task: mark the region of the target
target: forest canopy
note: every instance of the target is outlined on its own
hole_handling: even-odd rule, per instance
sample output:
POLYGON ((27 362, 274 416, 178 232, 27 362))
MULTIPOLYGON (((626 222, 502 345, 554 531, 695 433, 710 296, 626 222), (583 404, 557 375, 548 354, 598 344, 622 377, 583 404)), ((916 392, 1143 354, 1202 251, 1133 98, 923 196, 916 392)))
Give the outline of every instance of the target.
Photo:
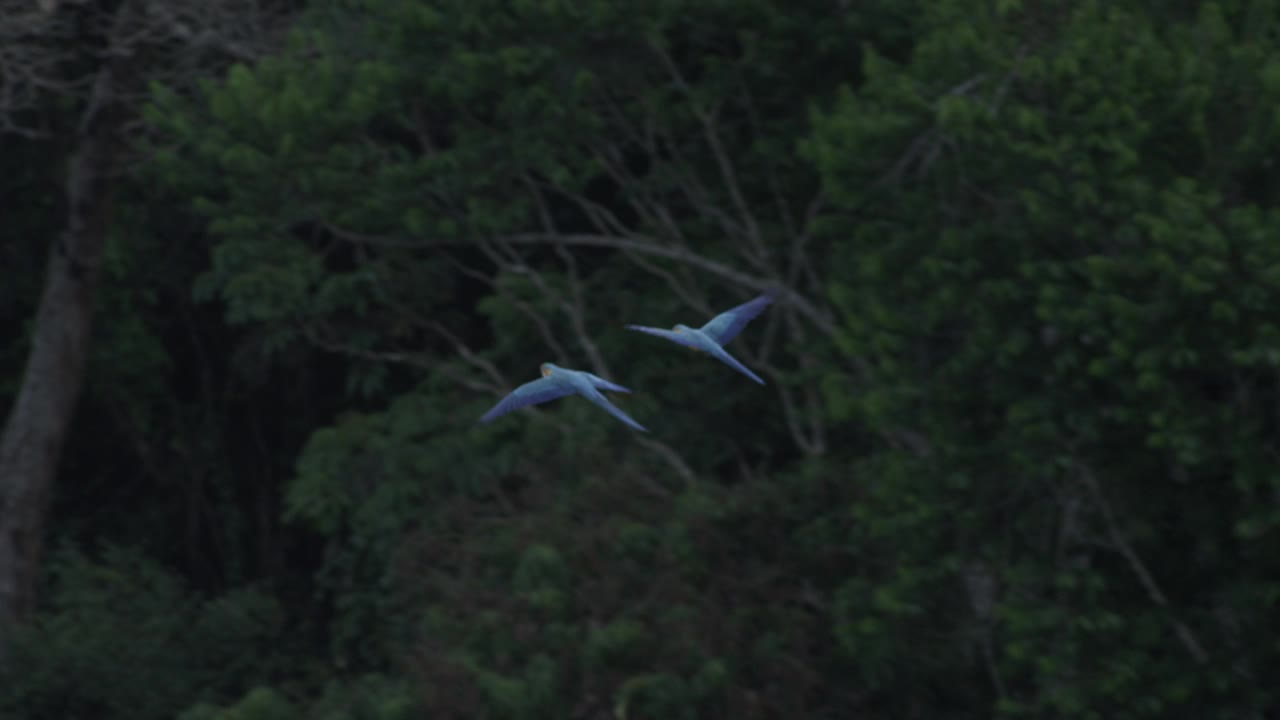
MULTIPOLYGON (((21 538, 41 537, 41 552, 15 556, 18 598, 0 648, 0 716, 18 718, 242 720, 845 718, 1261 718, 1280 713, 1280 5, 1268 0, 1195 3, 936 0, 651 0, 319 0, 275 5, 274 23, 204 25, 120 1, 102 38, 159 38, 131 53, 72 55, 121 87, 100 119, 86 84, 32 85, 31 104, 7 112, 0 298, 0 404, 9 414, 4 447, 20 448, 45 332, 57 334, 58 273, 78 271, 64 239, 102 229, 87 288, 83 382, 45 499, 0 451, 0 531, 27 506, 21 538), (639 434, 573 397, 476 426, 477 418, 546 363, 587 371, 633 390, 610 399, 652 431, 639 434), (767 291, 778 298, 726 348, 768 384, 760 386, 712 359, 626 330, 625 324, 696 326, 767 291), (100 185, 74 183, 88 161, 111 163, 100 185)), ((45 27, 6 34, 0 18, 0 53, 45 27)), ((83 4, 65 3, 48 17, 85 18, 83 4)))

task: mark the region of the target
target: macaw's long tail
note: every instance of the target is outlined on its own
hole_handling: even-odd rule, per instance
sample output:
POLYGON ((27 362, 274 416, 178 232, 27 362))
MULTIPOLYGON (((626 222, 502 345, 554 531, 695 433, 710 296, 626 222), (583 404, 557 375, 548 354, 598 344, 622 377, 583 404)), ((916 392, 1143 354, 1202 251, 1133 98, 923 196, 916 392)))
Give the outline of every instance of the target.
POLYGON ((636 430, 643 432, 648 432, 647 428, 641 425, 621 410, 614 405, 606 398, 598 392, 594 391, 589 394, 584 393, 584 396, 593 403, 600 407, 617 419, 636 430))
POLYGON ((749 369, 743 365, 726 351, 719 347, 709 349, 710 354, 739 372, 745 375, 761 385, 767 384, 762 379, 749 369))
POLYGON ((625 387, 588 373, 587 375, 592 385, 598 389, 606 390, 614 392, 631 393, 632 391, 625 387))

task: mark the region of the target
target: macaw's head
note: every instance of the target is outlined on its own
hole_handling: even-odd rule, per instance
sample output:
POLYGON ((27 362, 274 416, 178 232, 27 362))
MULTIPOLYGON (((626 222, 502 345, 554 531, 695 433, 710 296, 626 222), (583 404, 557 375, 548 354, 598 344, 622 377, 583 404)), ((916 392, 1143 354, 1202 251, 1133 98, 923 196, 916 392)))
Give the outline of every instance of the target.
POLYGON ((549 363, 543 363, 540 367, 540 371, 543 377, 551 377, 553 370, 558 369, 553 364, 549 363))

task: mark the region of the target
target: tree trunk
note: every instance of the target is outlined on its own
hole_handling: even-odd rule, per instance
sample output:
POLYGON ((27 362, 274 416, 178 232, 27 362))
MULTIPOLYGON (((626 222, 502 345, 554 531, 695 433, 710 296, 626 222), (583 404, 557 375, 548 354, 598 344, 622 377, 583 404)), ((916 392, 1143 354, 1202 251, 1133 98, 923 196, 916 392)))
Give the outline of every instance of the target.
POLYGON ((19 391, 0 436, 0 660, 7 655, 6 634, 33 609, 41 552, 46 508, 83 381, 90 347, 91 320, 108 222, 108 181, 113 165, 117 129, 105 110, 112 94, 110 67, 101 70, 67 171, 67 223, 50 256, 44 290, 37 310, 30 349, 19 391))

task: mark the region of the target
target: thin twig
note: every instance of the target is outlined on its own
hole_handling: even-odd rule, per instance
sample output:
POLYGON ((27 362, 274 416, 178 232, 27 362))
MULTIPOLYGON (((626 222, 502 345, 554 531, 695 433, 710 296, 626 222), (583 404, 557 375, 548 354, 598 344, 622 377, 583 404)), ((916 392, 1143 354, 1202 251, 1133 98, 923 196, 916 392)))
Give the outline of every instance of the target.
POLYGON ((1157 583, 1154 577, 1121 530, 1109 502, 1101 489, 1096 477, 1087 465, 1076 463, 1080 478, 1094 500, 1102 515, 1114 547, 1125 559, 1152 601, 1157 605, 1168 610, 1177 635, 1184 646, 1196 662, 1203 664, 1208 662, 1208 656, 1199 640, 1189 627, 1174 615, 1166 596, 1157 583))

